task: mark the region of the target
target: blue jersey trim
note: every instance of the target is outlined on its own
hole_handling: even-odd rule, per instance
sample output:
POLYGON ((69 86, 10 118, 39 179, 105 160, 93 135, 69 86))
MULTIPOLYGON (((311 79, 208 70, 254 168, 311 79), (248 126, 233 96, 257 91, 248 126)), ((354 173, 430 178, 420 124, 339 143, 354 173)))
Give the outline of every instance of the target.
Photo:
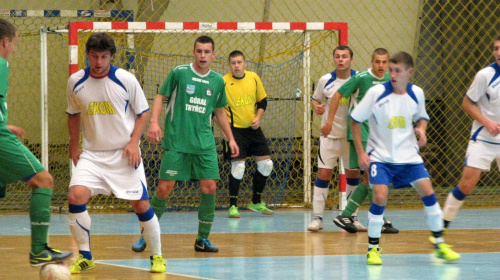
POLYGON ((81 84, 87 80, 89 78, 90 74, 90 68, 88 67, 84 69, 84 76, 78 81, 75 84, 73 88, 73 91, 81 84))
POLYGON ((491 67, 495 70, 495 74, 494 75, 488 84, 489 87, 496 79, 500 77, 500 67, 496 62, 489 65, 489 67, 491 67))
MULTIPOLYGON (((331 78, 329 79, 325 85, 325 87, 326 87, 330 84, 337 79, 336 70, 329 73, 331 74, 331 78)), ((356 74, 356 70, 351 69, 351 76, 354 76, 356 74)))
MULTIPOLYGON (((394 92, 392 84, 390 81, 388 81, 381 84, 385 87, 385 91, 383 93, 376 101, 377 102, 386 97, 394 92)), ((413 85, 412 83, 408 83, 407 88, 406 90, 408 95, 418 104, 418 100, 413 90, 413 85)))
POLYGON ((113 65, 111 65, 110 70, 108 74, 108 77, 114 82, 120 86, 127 92, 129 92, 128 91, 123 84, 116 76, 116 72, 119 68, 113 65))

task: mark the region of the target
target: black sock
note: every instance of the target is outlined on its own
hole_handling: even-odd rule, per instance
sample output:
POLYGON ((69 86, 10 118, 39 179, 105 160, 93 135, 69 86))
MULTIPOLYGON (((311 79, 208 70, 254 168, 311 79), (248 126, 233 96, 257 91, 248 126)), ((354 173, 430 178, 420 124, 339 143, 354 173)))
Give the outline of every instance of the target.
POLYGON ((242 180, 235 179, 231 174, 229 177, 229 192, 230 202, 230 206, 234 206, 233 205, 237 207, 237 202, 240 184, 242 180))
POLYGON ((256 171, 253 178, 253 190, 252 203, 255 204, 261 203, 261 195, 265 187, 266 183, 268 177, 263 175, 258 171, 256 171))

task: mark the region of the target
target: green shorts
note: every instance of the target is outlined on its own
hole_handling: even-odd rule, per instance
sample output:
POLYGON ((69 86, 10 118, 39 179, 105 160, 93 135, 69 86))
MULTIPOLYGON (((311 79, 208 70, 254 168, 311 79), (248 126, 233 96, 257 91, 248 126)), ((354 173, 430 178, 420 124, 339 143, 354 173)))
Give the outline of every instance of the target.
MULTIPOLYGON (((349 141, 350 150, 349 155, 349 169, 358 169, 359 171, 360 167, 359 169, 358 157, 355 146, 353 141, 349 141)), ((362 142, 363 147, 366 151, 366 148, 367 142, 362 142)))
POLYGON ((0 131, 0 186, 4 186, 7 184, 19 181, 19 180, 28 181, 37 173, 45 170, 39 161, 26 146, 23 145, 14 135, 10 135, 4 131, 0 131))
POLYGON ((193 154, 185 153, 169 150, 164 150, 161 163, 159 178, 165 180, 170 180, 179 181, 220 179, 219 172, 218 158, 215 150, 209 154, 193 154))

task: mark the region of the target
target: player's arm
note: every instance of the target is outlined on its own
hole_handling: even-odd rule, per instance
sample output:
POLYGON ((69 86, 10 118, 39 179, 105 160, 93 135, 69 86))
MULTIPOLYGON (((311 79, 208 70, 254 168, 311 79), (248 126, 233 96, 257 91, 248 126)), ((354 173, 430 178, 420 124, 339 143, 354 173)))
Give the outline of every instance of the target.
POLYGON ((472 102, 472 100, 466 95, 463 100, 462 105, 463 108, 465 112, 469 115, 475 120, 482 124, 492 136, 497 136, 500 132, 500 124, 495 122, 491 121, 482 114, 476 104, 472 102))
POLYGON ((335 115, 339 105, 341 98, 343 97, 341 93, 337 91, 332 97, 329 108, 328 109, 328 117, 326 121, 324 126, 321 129, 322 135, 325 137, 329 135, 331 131, 335 115))
POLYGON ((370 159, 363 147, 362 143, 361 128, 361 124, 355 120, 351 118, 350 124, 351 126, 351 130, 353 138, 353 142, 355 147, 358 158, 359 167, 364 170, 368 169, 370 164, 370 159))
POLYGON ((312 97, 311 102, 314 113, 316 113, 318 115, 323 115, 325 111, 325 105, 320 103, 320 102, 313 98, 312 97))
POLYGON ((79 145, 80 143, 80 114, 75 114, 73 115, 68 115, 68 120, 69 142, 69 156, 75 165, 77 165, 78 160, 81 153, 81 150, 79 145))
POLYGON ((267 98, 263 98, 262 100, 257 102, 256 105, 257 110, 256 111, 256 115, 254 119, 252 120, 252 124, 251 126, 254 130, 259 128, 260 126, 261 120, 264 113, 267 107, 267 98))
POLYGON ((19 141, 23 141, 26 133, 25 130, 20 127, 12 125, 7 125, 7 129, 11 131, 17 137, 19 141))
POLYGON ((132 130, 131 138, 129 142, 124 149, 122 157, 128 156, 128 164, 135 167, 139 166, 142 159, 140 150, 139 143, 149 119, 149 111, 146 111, 136 117, 133 132, 132 130))
POLYGON ((159 125, 159 120, 164 104, 164 103, 167 98, 166 96, 161 94, 157 94, 155 97, 152 108, 150 123, 148 133, 147 132, 148 140, 152 143, 159 143, 161 140, 163 136, 161 129, 159 125))
POLYGON ((426 119, 420 119, 417 123, 417 124, 414 130, 417 135, 419 136, 418 139, 417 143, 420 148, 424 147, 426 144, 427 143, 426 130, 428 122, 426 119))
POLYGON ((214 113, 215 117, 214 119, 217 123, 221 129, 223 133, 227 138, 229 143, 229 145, 231 152, 231 157, 237 157, 239 154, 239 148, 233 136, 226 112, 224 107, 218 107, 220 108, 215 108, 214 113))

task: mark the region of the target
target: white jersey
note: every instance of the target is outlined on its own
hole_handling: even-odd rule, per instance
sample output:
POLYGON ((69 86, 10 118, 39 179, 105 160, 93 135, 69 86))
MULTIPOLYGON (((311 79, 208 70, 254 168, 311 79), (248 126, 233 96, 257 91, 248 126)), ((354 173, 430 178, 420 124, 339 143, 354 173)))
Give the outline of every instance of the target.
POLYGON ((413 123, 423 119, 430 120, 425 108, 425 98, 423 90, 417 86, 409 83, 405 94, 394 94, 391 82, 385 82, 385 83, 371 87, 364 97, 351 113, 351 117, 355 122, 362 122, 368 120, 369 124, 369 137, 366 150, 372 162, 383 162, 397 164, 409 164, 424 163, 419 153, 419 149, 414 131, 413 123))
POLYGON ((82 147, 89 150, 100 151, 122 149, 129 143, 135 124, 136 117, 149 110, 149 106, 142 89, 134 75, 127 71, 112 65, 107 76, 102 78, 91 78, 89 68, 83 69, 71 75, 68 81, 67 90, 67 96, 68 106, 66 113, 70 115, 80 114, 83 128, 83 136, 82 147))
MULTIPOLYGON (((500 66, 496 63, 494 63, 479 71, 476 75, 466 95, 472 102, 476 104, 483 116, 496 123, 500 123, 500 66)), ((480 122, 474 120, 472 124, 471 135, 471 140, 475 141, 478 140, 490 143, 500 144, 500 134, 494 137, 488 132, 480 122)))
MULTIPOLYGON (((322 115, 321 126, 324 126, 328 117, 328 109, 330 105, 331 99, 335 93, 348 79, 341 79, 337 78, 335 70, 334 71, 323 76, 319 79, 318 84, 312 97, 312 99, 317 101, 321 103, 325 103, 325 113, 322 115)), ((333 139, 342 138, 346 137, 347 122, 349 109, 349 101, 346 97, 342 97, 335 115, 334 120, 331 131, 328 137, 333 139)), ((355 75, 357 71, 351 69, 351 76, 355 75)))

